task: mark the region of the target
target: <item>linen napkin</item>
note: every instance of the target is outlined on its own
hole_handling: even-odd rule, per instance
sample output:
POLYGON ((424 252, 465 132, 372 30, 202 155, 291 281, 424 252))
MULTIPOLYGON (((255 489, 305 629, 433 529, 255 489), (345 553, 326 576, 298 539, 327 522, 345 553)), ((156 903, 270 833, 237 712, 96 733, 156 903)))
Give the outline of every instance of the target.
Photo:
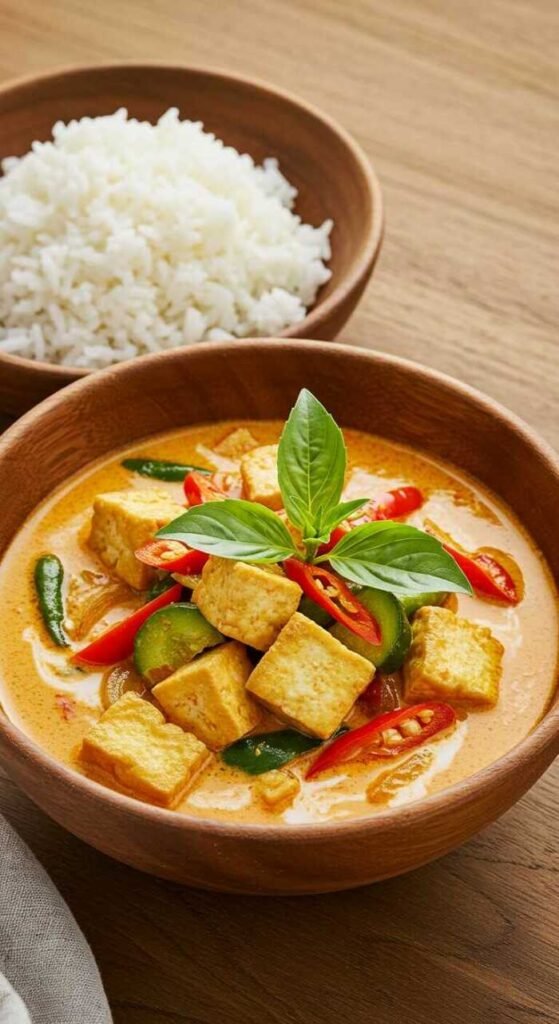
POLYGON ((99 973, 91 951, 68 907, 35 857, 4 819, 0 815, 0 1024, 111 1024, 112 1019, 99 973))

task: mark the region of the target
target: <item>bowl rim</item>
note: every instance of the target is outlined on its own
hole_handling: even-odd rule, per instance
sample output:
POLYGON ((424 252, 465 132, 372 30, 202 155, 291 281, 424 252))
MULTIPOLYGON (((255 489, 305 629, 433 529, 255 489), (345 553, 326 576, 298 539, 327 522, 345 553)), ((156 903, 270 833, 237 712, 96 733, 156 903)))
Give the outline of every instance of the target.
MULTIPOLYGON (((36 764, 47 776, 54 775, 63 786, 74 789, 83 787, 94 802, 102 804, 106 801, 114 810, 165 828, 201 832, 219 837, 268 842, 281 839, 290 844, 309 838, 325 841, 332 837, 355 837, 373 831, 405 830, 409 822, 426 823, 441 812, 477 801, 514 769, 529 765, 551 746, 559 753, 559 699, 552 704, 552 696, 540 720, 524 738, 501 757, 451 786, 400 807, 385 809, 364 817, 293 824, 258 824, 199 817, 152 805, 104 786, 57 760, 8 718, 0 705, 0 731, 22 759, 36 764)), ((304 339, 257 339, 245 340, 255 349, 281 346, 284 350, 296 352, 302 348, 321 346, 325 359, 330 355, 387 364, 446 388, 474 403, 483 411, 502 421, 506 426, 521 436, 538 455, 559 486, 559 454, 520 417, 477 389, 446 374, 408 359, 357 346, 304 339)), ((35 420, 59 405, 63 405, 68 395, 86 393, 102 384, 105 378, 118 386, 118 377, 127 373, 132 361, 90 375, 53 394, 26 413, 0 436, 0 458, 35 420)), ((151 362, 183 358, 190 349, 176 349, 169 352, 148 354, 144 363, 147 373, 151 362)), ((207 342, 196 346, 194 351, 215 351, 218 356, 236 346, 237 342, 207 342)))
MULTIPOLYGON (((294 93, 260 78, 236 73, 217 65, 187 64, 170 63, 154 60, 139 61, 131 59, 117 62, 110 61, 91 64, 65 64, 43 72, 15 77, 0 84, 0 97, 30 86, 38 86, 54 79, 98 72, 117 72, 121 70, 184 71, 200 76, 234 82, 280 99, 289 106, 303 110, 341 140, 366 182, 370 197, 370 210, 364 230, 364 242, 361 246, 359 259, 325 299, 316 301, 301 321, 280 334, 281 338, 297 338, 302 331, 309 334, 318 323, 341 305, 351 293, 364 286, 379 254, 384 232, 384 202, 380 182, 373 165, 356 139, 334 118, 309 101, 300 98, 294 93)), ((0 362, 33 372, 38 376, 47 373, 60 380, 60 386, 66 381, 73 381, 100 371, 94 368, 64 366, 42 360, 35 360, 0 350, 0 362)), ((133 360, 142 359, 145 355, 138 355, 133 360)), ((245 341, 241 338, 234 341, 245 341)))

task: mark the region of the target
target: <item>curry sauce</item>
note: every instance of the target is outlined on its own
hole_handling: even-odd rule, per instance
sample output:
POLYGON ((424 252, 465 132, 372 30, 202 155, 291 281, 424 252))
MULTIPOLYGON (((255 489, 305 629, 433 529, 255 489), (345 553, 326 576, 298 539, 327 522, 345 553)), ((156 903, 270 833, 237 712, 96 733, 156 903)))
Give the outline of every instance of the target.
MULTIPOLYGON (((497 759, 526 736, 543 714, 555 687, 559 628, 557 596, 544 559, 510 511, 487 490, 458 471, 412 450, 357 431, 346 430, 348 469, 344 498, 363 497, 407 484, 421 488, 426 503, 407 519, 413 525, 435 527, 467 551, 496 550, 513 559, 522 573, 524 598, 516 607, 462 595, 452 597, 452 607, 473 623, 488 627, 505 648, 498 704, 489 710, 460 709, 458 725, 453 733, 391 763, 353 764, 307 782, 304 777, 310 759, 307 754, 286 767, 301 783, 298 793, 289 807, 278 812, 267 808, 257 796, 257 780, 213 756, 175 810, 198 817, 251 822, 300 823, 369 815, 387 806, 397 806, 456 783, 497 759)), ((106 703, 106 671, 80 668, 70 661, 71 650, 54 647, 43 626, 33 585, 33 568, 39 556, 55 551, 64 564, 66 594, 72 579, 89 572, 93 581, 107 573, 87 543, 92 504, 97 494, 131 488, 163 488, 175 501, 184 504, 181 484, 147 480, 127 471, 121 464, 124 457, 148 457, 194 463, 225 475, 238 473, 238 461, 213 451, 217 443, 239 424, 221 423, 158 436, 94 464, 65 483, 23 525, 5 558, 0 576, 0 598, 4 612, 0 624, 0 701, 8 717, 50 754, 80 772, 87 771, 78 757, 83 736, 100 717, 106 703)), ((112 587, 112 602, 93 628, 91 636, 141 605, 142 597, 107 577, 107 585, 112 587)), ((279 422, 244 422, 259 445, 276 443, 282 426, 279 422)), ((348 723, 353 725, 365 720, 358 701, 348 723)), ((265 727, 277 727, 279 722, 266 712, 265 727)))

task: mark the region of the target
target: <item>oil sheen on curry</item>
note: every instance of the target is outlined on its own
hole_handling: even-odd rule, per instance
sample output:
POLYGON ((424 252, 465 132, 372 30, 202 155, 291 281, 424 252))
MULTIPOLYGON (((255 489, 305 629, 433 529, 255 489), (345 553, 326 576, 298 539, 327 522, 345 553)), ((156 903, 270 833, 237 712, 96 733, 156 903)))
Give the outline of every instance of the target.
POLYGON ((300 824, 371 815, 426 796, 463 779, 497 759, 526 736, 544 713, 555 686, 558 640, 557 598, 544 559, 510 512, 494 496, 454 468, 368 434, 339 429, 322 405, 304 390, 285 425, 279 422, 224 422, 153 437, 74 476, 27 520, 5 559, 1 576, 0 700, 7 716, 55 758, 102 784, 146 802, 192 816, 250 823, 300 824))

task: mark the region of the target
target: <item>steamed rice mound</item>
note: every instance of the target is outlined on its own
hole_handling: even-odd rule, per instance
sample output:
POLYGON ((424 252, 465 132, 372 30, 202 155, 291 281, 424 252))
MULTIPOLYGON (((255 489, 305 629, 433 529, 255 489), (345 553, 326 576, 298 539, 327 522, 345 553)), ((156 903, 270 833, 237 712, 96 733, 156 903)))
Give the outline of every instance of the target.
POLYGON ((171 109, 154 125, 128 118, 127 111, 53 126, 53 142, 35 142, 27 156, 3 160, 0 182, 0 351, 76 367, 98 368, 145 353, 208 340, 276 334, 303 319, 320 286, 331 276, 325 263, 330 257, 331 220, 317 228, 304 224, 292 211, 297 192, 280 172, 276 159, 268 159, 260 166, 203 130, 202 124, 180 120, 177 109, 171 109))

